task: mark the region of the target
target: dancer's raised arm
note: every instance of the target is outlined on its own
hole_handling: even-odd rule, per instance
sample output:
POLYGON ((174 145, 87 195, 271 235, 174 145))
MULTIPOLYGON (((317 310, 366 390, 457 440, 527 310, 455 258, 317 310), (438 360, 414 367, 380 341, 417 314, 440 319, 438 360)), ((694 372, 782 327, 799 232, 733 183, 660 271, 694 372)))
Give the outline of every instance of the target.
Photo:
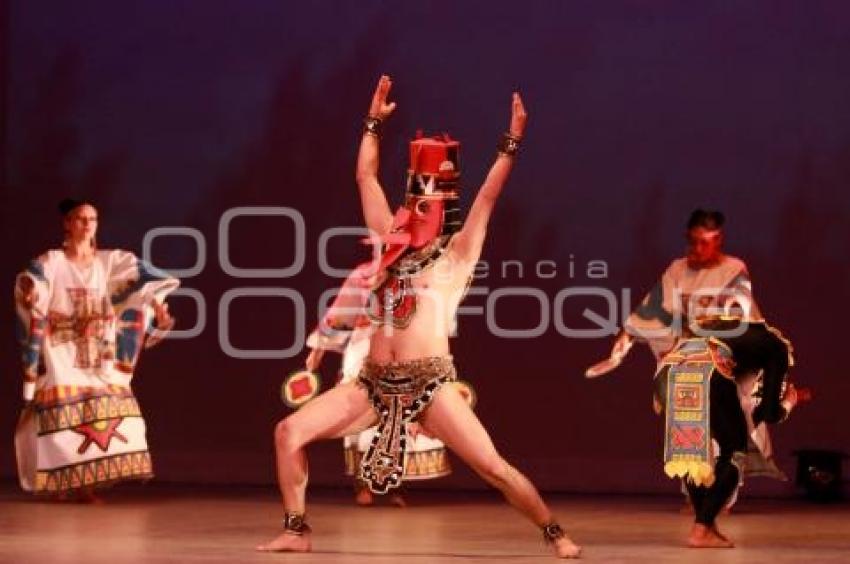
POLYGON ((512 98, 510 123, 508 132, 503 136, 499 144, 499 152, 493 165, 479 190, 462 229, 455 238, 454 249, 461 256, 475 261, 480 254, 486 234, 487 226, 495 204, 513 166, 513 162, 527 122, 527 114, 520 95, 515 92, 512 98))
POLYGON ((369 112, 364 121, 364 129, 356 166, 356 181, 359 189, 366 226, 381 235, 389 231, 393 218, 388 202, 378 179, 379 155, 379 140, 382 124, 396 107, 395 102, 387 103, 387 99, 392 83, 388 75, 383 75, 379 80, 371 102, 369 112))

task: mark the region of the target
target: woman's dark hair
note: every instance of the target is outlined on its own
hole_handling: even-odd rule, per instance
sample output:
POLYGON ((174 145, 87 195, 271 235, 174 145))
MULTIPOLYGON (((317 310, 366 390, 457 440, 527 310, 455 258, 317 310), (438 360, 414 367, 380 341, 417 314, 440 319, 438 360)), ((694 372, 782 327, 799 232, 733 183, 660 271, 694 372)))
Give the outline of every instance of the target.
POLYGON ((85 205, 89 205, 93 207, 96 207, 92 201, 87 199, 82 199, 66 198, 59 202, 57 207, 60 213, 63 217, 67 216, 70 212, 79 207, 85 205))
POLYGON ((725 217, 721 211, 711 211, 700 209, 696 209, 691 214, 687 223, 687 229, 690 230, 697 227, 702 227, 709 230, 714 230, 721 229, 725 222, 725 217))
MULTIPOLYGON (((57 208, 64 221, 72 211, 84 205, 89 205, 93 207, 96 207, 92 201, 87 199, 82 199, 66 198, 59 202, 57 208)), ((68 244, 68 238, 69 234, 66 229, 64 235, 63 248, 68 244)), ((94 237, 91 241, 91 245, 92 249, 97 250, 97 243, 94 237)))

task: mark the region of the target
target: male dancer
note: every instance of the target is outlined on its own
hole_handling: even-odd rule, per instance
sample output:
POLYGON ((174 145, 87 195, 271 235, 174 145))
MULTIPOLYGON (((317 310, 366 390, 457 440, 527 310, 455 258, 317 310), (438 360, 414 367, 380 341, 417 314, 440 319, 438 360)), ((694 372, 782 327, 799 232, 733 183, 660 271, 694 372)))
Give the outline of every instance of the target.
POLYGON ((392 84, 388 76, 382 76, 374 93, 359 152, 356 173, 366 224, 384 248, 377 266, 363 271, 363 285, 375 288, 368 301, 368 315, 380 327, 371 338, 369 354, 357 382, 335 386, 277 424, 275 438, 279 482, 285 509, 284 532, 258 549, 268 551, 309 551, 311 532, 305 521, 305 491, 308 478, 304 447, 315 440, 342 437, 364 429, 378 420, 377 435, 361 464, 361 477, 374 492, 382 493, 401 484, 408 424, 417 419, 428 433, 440 439, 540 529, 558 557, 576 558, 581 550, 565 534, 530 481, 500 456, 487 433, 456 387, 443 385, 457 378, 447 341, 457 308, 481 252, 490 215, 511 170, 526 123, 526 113, 519 95, 514 92, 510 128, 500 141, 498 155, 476 197, 466 221, 462 225, 459 216, 459 143, 448 138, 414 140, 410 145, 410 167, 405 205, 393 216, 378 178, 378 144, 382 125, 397 105, 386 100, 392 84))
MULTIPOLYGON (((646 340, 661 363, 656 378, 658 408, 673 409, 665 404, 669 373, 675 366, 698 357, 717 366, 710 374, 709 402, 710 436, 720 446, 713 470, 708 468, 705 480, 694 476, 696 467, 692 466, 685 482, 695 513, 695 523, 688 538, 689 547, 732 547, 732 543, 718 531, 715 519, 738 485, 746 456, 748 427, 765 431, 761 423, 775 423, 786 418, 798 400, 796 390, 790 385, 783 391, 784 378, 791 362, 790 343, 766 323, 752 296, 752 286, 745 262, 722 252, 724 215, 719 212, 695 210, 687 223, 688 255, 672 262, 656 286, 628 319, 613 348, 610 358, 588 369, 586 376, 596 377, 611 371, 620 364, 636 339, 646 340), (744 414, 735 383, 762 371, 759 398, 751 412, 744 414)), ((692 386, 682 400, 695 402, 692 386)), ((666 467, 669 473, 676 473, 674 464, 666 467)))

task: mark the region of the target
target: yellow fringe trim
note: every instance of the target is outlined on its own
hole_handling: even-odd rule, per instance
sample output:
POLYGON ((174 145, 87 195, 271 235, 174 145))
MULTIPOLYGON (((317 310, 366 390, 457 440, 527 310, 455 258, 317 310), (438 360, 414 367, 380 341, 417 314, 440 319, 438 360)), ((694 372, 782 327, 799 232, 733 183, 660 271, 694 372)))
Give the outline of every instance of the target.
POLYGON ((715 478, 712 465, 701 461, 691 460, 674 460, 666 463, 664 467, 665 473, 671 478, 686 478, 695 485, 708 487, 712 485, 715 478))

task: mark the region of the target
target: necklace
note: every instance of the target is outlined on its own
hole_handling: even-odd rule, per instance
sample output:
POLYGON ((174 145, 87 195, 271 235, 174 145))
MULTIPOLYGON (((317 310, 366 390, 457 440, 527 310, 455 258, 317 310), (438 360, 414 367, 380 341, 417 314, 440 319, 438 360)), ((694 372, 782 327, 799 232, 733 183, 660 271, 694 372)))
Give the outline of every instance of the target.
POLYGON ((407 328, 418 306, 418 296, 411 282, 412 278, 421 274, 431 267, 445 254, 450 236, 441 236, 421 249, 409 252, 387 267, 387 279, 370 293, 367 315, 373 324, 382 325, 389 323, 396 328, 407 328))
POLYGON ((399 257, 399 259, 392 264, 387 266, 387 270, 390 275, 401 278, 404 277, 408 278, 417 275, 432 266, 446 251, 450 236, 442 236, 437 238, 421 249, 410 251, 399 257))

